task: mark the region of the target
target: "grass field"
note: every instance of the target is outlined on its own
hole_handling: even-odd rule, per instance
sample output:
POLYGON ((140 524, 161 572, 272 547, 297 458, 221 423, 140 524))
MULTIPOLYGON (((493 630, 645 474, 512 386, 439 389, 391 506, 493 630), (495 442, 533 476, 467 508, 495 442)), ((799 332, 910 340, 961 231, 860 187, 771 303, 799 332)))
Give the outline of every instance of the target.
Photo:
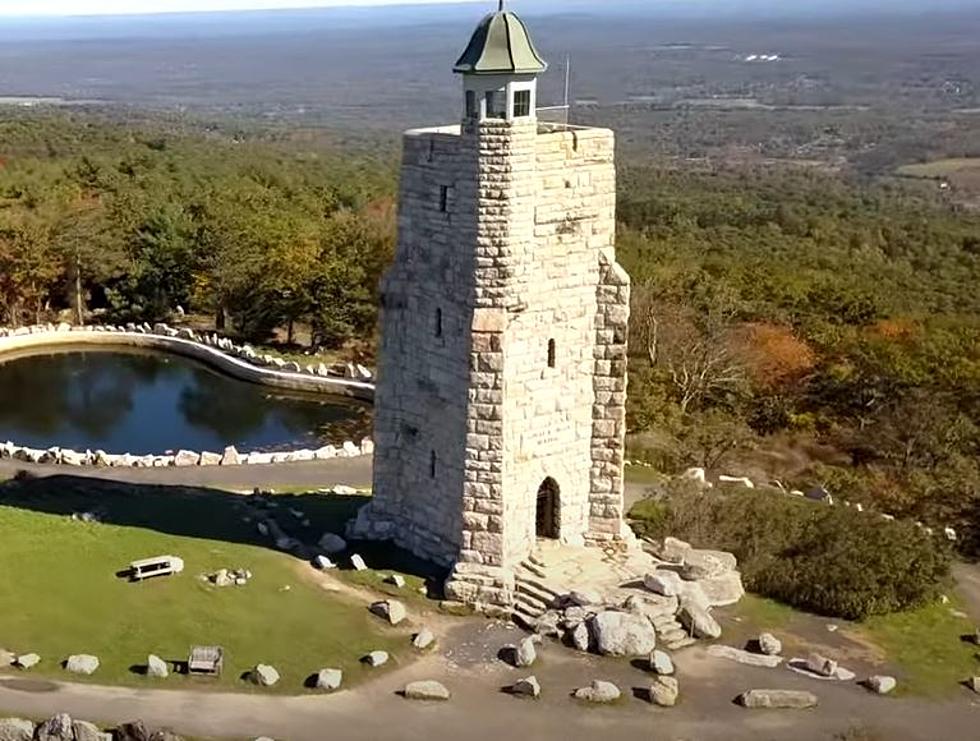
POLYGON ((980 157, 970 157, 966 158, 952 158, 936 160, 931 162, 910 164, 903 165, 897 168, 897 174, 908 177, 933 178, 947 177, 970 170, 980 171, 980 157))
MULTIPOLYGON (((0 563, 0 645, 17 653, 38 652, 43 662, 29 674, 67 679, 59 664, 70 653, 91 653, 101 658, 101 667, 87 682, 178 688, 190 685, 250 689, 240 676, 259 662, 275 665, 283 678, 273 692, 302 693, 304 680, 322 667, 338 667, 345 672, 345 685, 355 684, 374 671, 361 666, 359 658, 375 648, 390 651, 393 665, 410 660, 409 627, 389 629, 367 611, 367 603, 328 593, 303 576, 304 562, 270 549, 247 518, 246 497, 220 492, 200 492, 168 487, 128 487, 63 477, 0 485, 0 530, 4 539, 0 563), (164 680, 149 680, 137 672, 150 652, 169 660, 186 660, 190 645, 219 644, 226 652, 225 672, 218 681, 174 676, 164 680), (134 584, 114 575, 134 559, 171 553, 185 559, 186 569, 181 575, 134 584), (254 576, 247 586, 216 588, 198 577, 222 567, 250 569, 254 576), (71 520, 71 512, 97 512, 103 523, 93 524, 71 520)), ((363 501, 361 497, 282 496, 277 518, 286 528, 294 509, 309 517, 312 542, 326 529, 335 530, 363 501)), ((407 564, 381 549, 361 551, 369 563, 386 569, 407 564)), ((379 588, 386 571, 341 574, 353 584, 379 588)), ((383 587, 409 601, 423 600, 417 589, 422 580, 416 571, 405 590, 383 587)))

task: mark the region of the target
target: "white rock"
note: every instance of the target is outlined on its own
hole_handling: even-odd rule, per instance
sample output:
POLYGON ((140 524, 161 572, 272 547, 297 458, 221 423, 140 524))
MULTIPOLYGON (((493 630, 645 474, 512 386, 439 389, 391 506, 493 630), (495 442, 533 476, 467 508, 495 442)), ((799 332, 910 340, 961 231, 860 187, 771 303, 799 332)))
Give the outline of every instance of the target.
POLYGON ((242 464, 242 458, 237 450, 234 446, 227 446, 224 451, 221 457, 220 464, 222 466, 236 466, 242 464))
POLYGON ((29 720, 17 718, 4 718, 0 720, 0 741, 31 741, 34 739, 35 727, 34 723, 29 720))
POLYGON ((367 570, 368 568, 363 559, 359 554, 353 554, 350 559, 351 566, 354 570, 359 571, 367 570))
POLYGON ((354 496, 358 494, 357 489, 344 485, 334 485, 331 490, 331 493, 338 496, 354 496))
POLYGON ((445 701, 450 699, 451 695, 449 691, 445 686, 435 680, 412 681, 404 687, 403 696, 407 699, 418 700, 441 701, 445 701))
POLYGON ((89 675, 93 674, 98 668, 100 663, 98 658, 91 655, 81 654, 69 656, 66 661, 65 668, 69 672, 78 674, 89 675))
POLYGON ((588 623, 597 650, 601 655, 616 656, 647 656, 654 650, 656 643, 656 634, 653 626, 647 618, 641 615, 612 611, 605 611, 597 614, 588 623))
POLYGON ((699 605, 689 602, 684 602, 678 614, 678 619, 693 637, 707 639, 718 639, 721 634, 721 627, 708 611, 699 605))
POLYGON ((672 675, 675 669, 670 655, 663 651, 659 650, 655 650, 650 654, 649 665, 650 670, 659 675, 672 675))
POLYGON ((828 658, 816 653, 811 653, 806 661, 806 669, 815 674, 826 677, 832 677, 836 674, 838 667, 837 661, 828 658))
POLYGON ((586 622, 582 622, 571 631, 570 639, 573 646, 578 650, 586 653, 590 647, 590 634, 588 626, 586 622))
POLYGON ((778 656, 759 654, 724 645, 714 644, 708 647, 708 654, 715 657, 731 660, 745 665, 769 668, 774 668, 778 666, 782 663, 782 658, 778 656))
POLYGON ((782 651, 782 644, 777 638, 770 633, 763 632, 758 639, 759 648, 762 654, 773 656, 779 655, 782 651))
POLYGON ((174 457, 174 465, 177 467, 186 467, 199 465, 200 455, 195 452, 187 450, 180 450, 174 457))
POLYGON ((412 643, 413 647, 419 650, 425 650, 435 643, 435 637, 431 630, 424 627, 412 638, 412 643))
POLYGON ((398 574, 390 574, 384 581, 400 589, 405 587, 406 583, 405 579, 402 575, 398 574))
POLYGON ((663 707, 672 707, 676 704, 679 692, 679 685, 676 678, 669 676, 658 676, 648 688, 648 695, 651 703, 663 707))
POLYGON ((660 570, 646 574, 643 581, 645 588, 657 594, 664 596, 677 596, 681 594, 683 590, 682 580, 676 572, 668 570, 660 570))
POLYGON ((149 654, 147 661, 147 676, 158 678, 166 678, 169 674, 169 669, 167 663, 159 657, 153 654, 149 654))
POLYGON ((379 667, 385 664, 389 659, 389 655, 386 651, 373 651, 366 655, 363 660, 366 664, 372 667, 379 667))
POLYGON ((611 682, 599 680, 594 680, 590 686, 576 689, 573 696, 577 699, 595 703, 609 703, 618 700, 621 696, 621 692, 617 686, 611 682))
POLYGON ((312 565, 319 570, 327 570, 335 568, 337 567, 326 555, 316 555, 312 560, 312 565))
POLYGON ((204 466, 216 466, 221 464, 223 459, 223 455, 217 453, 205 451, 200 454, 199 465, 204 466))
POLYGON ((341 453, 346 457, 358 457, 361 453, 360 448, 356 444, 349 440, 344 442, 341 453))
POLYGON ((18 655, 15 660, 14 665, 22 669, 29 669, 34 667, 40 662, 41 658, 37 653, 26 653, 28 654, 18 655))
POLYGON ((809 692, 796 690, 774 689, 753 689, 740 694, 738 701, 743 707, 751 709, 804 709, 814 707, 819 703, 816 696, 809 692))
POLYGON ((373 455, 375 448, 375 446, 372 440, 368 438, 364 438, 361 442, 360 447, 360 455, 373 455))
POLYGON ((895 678, 887 675, 873 675, 867 680, 866 684, 869 689, 877 694, 887 694, 894 690, 897 684, 895 678))
POLYGON ((343 675, 341 669, 324 668, 317 673, 317 677, 315 685, 317 689, 332 691, 339 689, 342 683, 343 675))
POLYGON ((262 664, 258 664, 250 674, 250 678, 253 683, 258 685, 267 687, 275 685, 279 681, 280 676, 277 670, 270 665, 262 664))
POLYGON ((329 460, 337 457, 337 449, 331 445, 327 445, 314 451, 314 456, 316 460, 329 460))

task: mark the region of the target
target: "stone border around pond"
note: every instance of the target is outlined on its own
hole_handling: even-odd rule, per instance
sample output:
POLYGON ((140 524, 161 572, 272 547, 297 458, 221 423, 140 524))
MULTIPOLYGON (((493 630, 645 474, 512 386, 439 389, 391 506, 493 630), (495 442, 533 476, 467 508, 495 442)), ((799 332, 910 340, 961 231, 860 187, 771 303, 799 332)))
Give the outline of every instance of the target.
MULTIPOLYGON (((0 357, 13 352, 62 346, 89 345, 147 348, 185 356, 211 366, 239 380, 283 389, 336 395, 373 402, 374 388, 371 372, 362 366, 347 364, 344 371, 354 378, 337 377, 325 364, 305 366, 257 353, 248 345, 239 346, 215 334, 199 334, 187 328, 177 329, 160 324, 73 327, 67 324, 34 326, 15 329, 0 328, 0 357)), ((254 452, 241 454, 231 445, 221 452, 179 450, 176 454, 155 455, 109 454, 101 450, 81 452, 57 447, 42 450, 18 445, 12 442, 0 443, 0 457, 35 463, 109 467, 186 467, 190 466, 267 464, 322 460, 373 454, 374 443, 366 437, 359 445, 349 440, 340 447, 329 445, 316 450, 308 449, 272 453, 254 452)))

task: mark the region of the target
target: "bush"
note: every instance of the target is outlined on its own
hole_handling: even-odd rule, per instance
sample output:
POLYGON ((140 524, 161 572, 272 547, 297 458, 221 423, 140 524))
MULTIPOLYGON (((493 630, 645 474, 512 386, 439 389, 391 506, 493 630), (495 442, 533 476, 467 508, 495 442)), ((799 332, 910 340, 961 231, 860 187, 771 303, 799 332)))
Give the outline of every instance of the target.
POLYGON ((731 494, 702 493, 672 497, 667 505, 636 507, 630 514, 641 522, 637 529, 648 535, 675 535, 697 546, 729 550, 737 556, 747 589, 802 609, 833 617, 855 619, 914 608, 935 599, 949 572, 950 551, 945 543, 907 521, 886 521, 871 513, 861 513, 842 507, 829 507, 781 494, 748 490, 731 494))

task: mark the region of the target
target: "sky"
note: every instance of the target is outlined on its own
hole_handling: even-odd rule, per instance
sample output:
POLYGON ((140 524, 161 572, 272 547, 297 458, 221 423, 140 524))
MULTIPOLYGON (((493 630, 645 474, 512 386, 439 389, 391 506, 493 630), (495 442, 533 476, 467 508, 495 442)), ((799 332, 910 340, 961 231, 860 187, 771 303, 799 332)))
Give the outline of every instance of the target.
POLYGON ((0 16, 43 16, 92 15, 110 15, 175 12, 297 8, 343 6, 371 6, 401 4, 425 4, 455 2, 482 2, 488 5, 494 4, 491 0, 0 0, 0 16))

